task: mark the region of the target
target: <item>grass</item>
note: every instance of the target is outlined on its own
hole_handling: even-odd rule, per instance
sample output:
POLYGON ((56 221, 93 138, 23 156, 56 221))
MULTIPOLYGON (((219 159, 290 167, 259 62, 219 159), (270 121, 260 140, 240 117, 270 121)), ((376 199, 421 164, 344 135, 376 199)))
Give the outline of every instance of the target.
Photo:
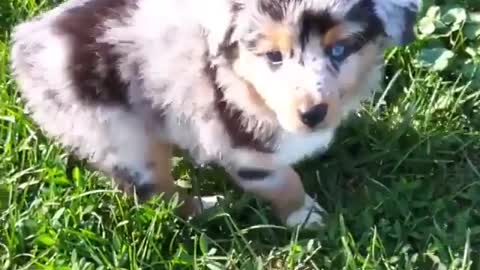
POLYGON ((182 183, 193 183, 199 193, 227 193, 227 201, 220 209, 187 223, 171 214, 176 202, 164 203, 157 199, 143 205, 111 188, 111 180, 69 159, 68 154, 56 144, 42 136, 37 127, 24 113, 22 103, 8 70, 9 32, 14 24, 52 5, 55 1, 29 0, 2 0, 0 6, 0 150, 0 269, 356 269, 444 269, 455 270, 480 269, 480 73, 476 69, 480 60, 480 26, 478 1, 424 1, 419 41, 407 48, 393 49, 386 54, 387 64, 385 90, 341 129, 333 147, 325 156, 305 162, 297 167, 303 178, 308 191, 317 198, 330 214, 326 230, 315 232, 286 230, 275 219, 267 205, 239 192, 223 180, 226 175, 213 169, 194 169, 183 159, 177 158, 174 173, 182 183))

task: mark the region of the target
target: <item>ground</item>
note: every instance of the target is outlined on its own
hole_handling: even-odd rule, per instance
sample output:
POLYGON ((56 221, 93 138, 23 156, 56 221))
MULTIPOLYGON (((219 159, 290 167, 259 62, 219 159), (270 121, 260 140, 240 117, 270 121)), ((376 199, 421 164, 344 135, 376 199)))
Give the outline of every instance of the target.
POLYGON ((221 208, 189 222, 177 218, 171 213, 176 203, 162 204, 158 198, 143 205, 115 190, 108 178, 71 159, 61 147, 44 137, 33 122, 25 115, 22 103, 8 70, 9 32, 14 24, 52 5, 55 1, 29 0, 1 0, 0 8, 0 269, 334 269, 480 269, 480 71, 476 68, 480 60, 480 4, 479 0, 461 1, 425 1, 418 25, 418 41, 407 48, 392 49, 386 54, 387 68, 384 89, 341 129, 333 147, 326 155, 301 164, 296 168, 303 177, 308 192, 317 198, 330 214, 326 229, 317 231, 286 230, 273 216, 268 206, 240 192, 221 180, 226 177, 221 171, 210 169, 193 169, 185 159, 177 158, 174 174, 181 184, 192 184, 196 193, 224 193, 228 197, 221 208))

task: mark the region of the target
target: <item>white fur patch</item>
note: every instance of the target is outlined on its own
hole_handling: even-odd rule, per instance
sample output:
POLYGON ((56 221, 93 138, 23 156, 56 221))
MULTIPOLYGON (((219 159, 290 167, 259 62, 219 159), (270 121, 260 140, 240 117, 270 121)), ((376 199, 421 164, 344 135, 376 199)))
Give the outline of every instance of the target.
POLYGON ((276 161, 280 164, 287 165, 295 163, 304 159, 312 155, 327 149, 334 136, 334 129, 328 129, 309 134, 297 134, 285 133, 282 137, 279 149, 276 153, 276 161))

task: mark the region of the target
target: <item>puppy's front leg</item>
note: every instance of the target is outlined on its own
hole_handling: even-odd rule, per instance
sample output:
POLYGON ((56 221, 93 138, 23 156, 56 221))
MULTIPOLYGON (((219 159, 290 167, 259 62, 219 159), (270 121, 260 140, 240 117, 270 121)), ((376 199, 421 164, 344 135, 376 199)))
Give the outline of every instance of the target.
POLYGON ((291 167, 285 167, 274 170, 263 169, 256 167, 244 167, 239 169, 232 175, 235 180, 244 190, 253 194, 269 202, 276 213, 287 226, 292 227, 305 224, 305 227, 311 228, 323 225, 322 214, 325 212, 322 207, 311 198, 305 191, 299 176, 291 167))
POLYGON ((149 191, 148 189, 146 196, 150 192, 154 194, 157 193, 163 193, 163 199, 170 200, 173 194, 177 193, 181 202, 183 203, 178 210, 179 215, 186 218, 192 216, 194 216, 200 213, 199 202, 194 198, 186 194, 174 184, 174 180, 171 174, 171 161, 173 149, 172 145, 154 141, 149 145, 149 154, 148 158, 149 162, 149 167, 152 171, 153 177, 153 185, 149 191))

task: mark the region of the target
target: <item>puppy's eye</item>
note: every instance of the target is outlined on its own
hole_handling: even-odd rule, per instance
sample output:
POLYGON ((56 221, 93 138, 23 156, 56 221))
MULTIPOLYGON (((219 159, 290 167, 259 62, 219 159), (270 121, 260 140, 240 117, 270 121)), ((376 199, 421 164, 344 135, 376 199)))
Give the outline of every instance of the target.
POLYGON ((346 49, 344 45, 338 44, 336 45, 334 45, 331 49, 331 56, 335 58, 343 58, 344 54, 345 56, 346 49))
POLYGON ((277 65, 282 64, 283 58, 283 56, 281 52, 279 51, 270 51, 265 54, 268 60, 271 64, 277 65))
POLYGON ((338 43, 336 44, 335 44, 328 49, 327 52, 332 60, 335 62, 339 63, 345 60, 349 55, 351 53, 349 49, 351 47, 348 47, 344 44, 346 43, 338 43))

